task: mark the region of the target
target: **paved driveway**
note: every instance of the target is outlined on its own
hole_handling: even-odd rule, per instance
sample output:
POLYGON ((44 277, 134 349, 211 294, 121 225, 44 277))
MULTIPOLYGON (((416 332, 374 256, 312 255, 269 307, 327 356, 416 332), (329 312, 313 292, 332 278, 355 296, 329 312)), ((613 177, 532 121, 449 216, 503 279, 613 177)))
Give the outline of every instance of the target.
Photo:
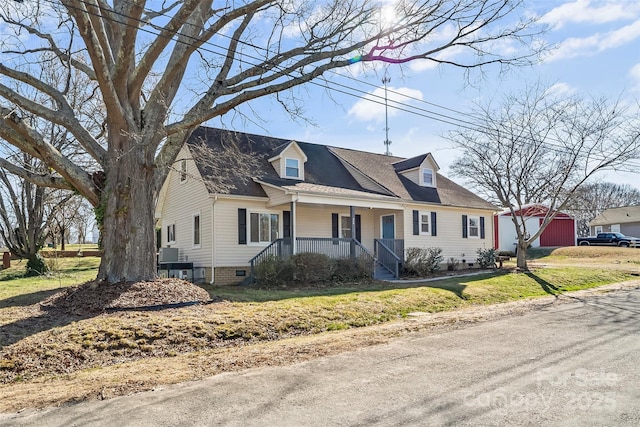
POLYGON ((498 425, 639 426, 640 419, 640 289, 614 292, 548 308, 440 333, 415 333, 394 340, 388 344, 285 367, 259 369, 220 375, 206 380, 174 386, 161 390, 99 402, 90 402, 47 411, 0 416, 0 425, 77 426, 300 426, 498 425))

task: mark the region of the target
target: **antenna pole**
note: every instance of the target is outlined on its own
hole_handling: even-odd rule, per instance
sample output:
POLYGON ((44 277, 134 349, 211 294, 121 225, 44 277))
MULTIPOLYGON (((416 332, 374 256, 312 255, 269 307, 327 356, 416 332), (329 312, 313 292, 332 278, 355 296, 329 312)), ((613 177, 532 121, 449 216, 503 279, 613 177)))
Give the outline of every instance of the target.
POLYGON ((384 143, 386 147, 385 155, 390 156, 391 152, 389 151, 389 147, 391 143, 389 139, 388 113, 388 105, 387 88, 387 84, 391 81, 389 76, 387 70, 385 70, 385 76, 383 77, 382 82, 384 85, 384 89, 385 111, 385 139, 384 143))

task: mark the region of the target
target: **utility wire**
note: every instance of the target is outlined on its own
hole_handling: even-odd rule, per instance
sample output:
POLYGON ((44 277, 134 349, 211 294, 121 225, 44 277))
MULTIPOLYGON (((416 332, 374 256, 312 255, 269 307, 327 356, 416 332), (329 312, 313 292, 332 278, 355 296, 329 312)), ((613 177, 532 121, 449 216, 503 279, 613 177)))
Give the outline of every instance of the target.
MULTIPOLYGON (((392 103, 391 108, 450 125, 487 134, 495 134, 495 130, 483 125, 454 117, 394 100, 387 100, 392 103)), ((325 80, 326 85, 311 79, 308 83, 328 90, 371 102, 384 105, 384 97, 356 89, 351 86, 325 80)), ((203 41, 203 45, 198 50, 224 56, 227 52, 227 48, 209 41, 203 41), (209 48, 205 48, 204 45, 212 46, 223 51, 215 51, 209 48)), ((389 90, 393 94, 463 115, 469 115, 464 112, 389 90)), ((541 143, 545 145, 551 150, 563 154, 571 151, 566 148, 547 141, 554 141, 561 144, 563 142, 552 137, 541 143)), ((131 27, 134 26, 97 13, 83 10, 75 6, 68 6, 74 9, 90 15, 131 27)), ((157 26, 141 19, 132 17, 121 12, 111 11, 111 13, 144 25, 148 25, 156 29, 162 29, 157 26)), ((266 51, 265 48, 219 33, 217 35, 256 49, 266 51)), ((371 87, 379 88, 378 86, 352 77, 342 75, 333 70, 329 70, 329 72, 371 87)), ((257 64, 236 56, 235 60, 240 64, 244 63, 251 66, 257 66, 257 64)), ((157 37, 161 35, 147 28, 136 26, 139 30, 157 37)), ((259 61, 262 59, 239 51, 237 55, 259 61)), ((197 37, 189 36, 181 35, 194 41, 201 41, 197 37)), ((79 0, 76 2, 95 7, 84 0, 79 0)), ((53 5, 57 5, 56 0, 43 0, 53 5)), ((186 41, 174 40, 175 42, 190 45, 186 41)), ((167 14, 158 14, 152 11, 159 16, 172 17, 167 14)), ((283 67, 277 66, 275 70, 284 71, 283 67)), ((289 73, 285 74, 292 78, 297 77, 289 73)), ((196 27, 202 31, 204 27, 196 27)))

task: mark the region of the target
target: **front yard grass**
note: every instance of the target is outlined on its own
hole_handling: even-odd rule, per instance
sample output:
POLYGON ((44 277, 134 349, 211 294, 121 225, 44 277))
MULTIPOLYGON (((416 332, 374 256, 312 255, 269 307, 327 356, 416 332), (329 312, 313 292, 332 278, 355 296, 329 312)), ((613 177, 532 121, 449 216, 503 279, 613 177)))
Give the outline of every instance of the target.
POLYGON ((215 303, 154 311, 129 310, 103 313, 95 316, 55 315, 39 309, 38 298, 61 286, 62 277, 74 278, 96 275, 89 259, 75 258, 59 269, 57 281, 38 282, 44 278, 1 280, 11 272, 0 272, 0 411, 15 410, 22 406, 40 406, 57 404, 71 400, 111 396, 242 368, 284 363, 378 342, 385 338, 375 338, 375 330, 368 330, 365 341, 344 334, 362 327, 401 320, 415 313, 432 313, 563 293, 638 278, 632 270, 565 266, 533 269, 530 273, 522 274, 501 270, 484 274, 428 282, 370 283, 320 287, 264 289, 253 287, 207 287, 215 303))

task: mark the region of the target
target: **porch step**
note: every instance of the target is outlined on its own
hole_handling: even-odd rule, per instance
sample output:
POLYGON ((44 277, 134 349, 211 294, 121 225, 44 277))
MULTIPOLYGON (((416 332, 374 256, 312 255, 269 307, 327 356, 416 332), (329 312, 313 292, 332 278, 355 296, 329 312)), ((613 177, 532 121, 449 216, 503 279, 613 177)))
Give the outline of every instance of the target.
POLYGON ((394 275, 385 268, 379 265, 377 265, 374 271, 374 279, 379 280, 394 280, 397 278, 394 275))

